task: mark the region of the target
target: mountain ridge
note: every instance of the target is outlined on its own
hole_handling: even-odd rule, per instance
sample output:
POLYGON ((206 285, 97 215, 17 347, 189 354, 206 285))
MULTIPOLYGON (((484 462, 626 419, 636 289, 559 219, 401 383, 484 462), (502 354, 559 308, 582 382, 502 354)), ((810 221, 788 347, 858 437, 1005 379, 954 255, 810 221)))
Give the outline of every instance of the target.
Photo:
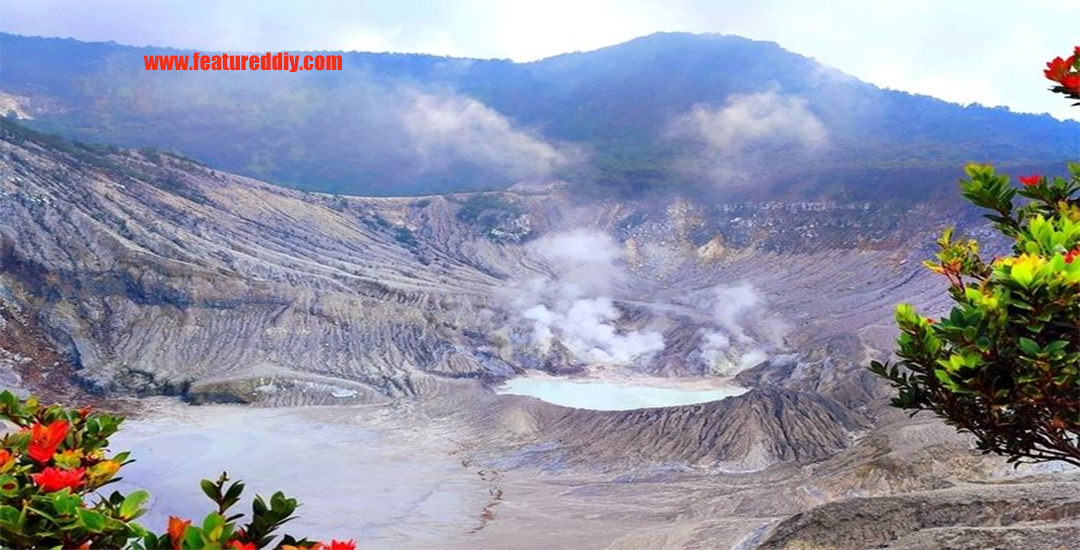
POLYGON ((733 174, 768 182, 768 193, 782 192, 804 177, 829 182, 807 193, 834 198, 858 189, 866 171, 883 171, 887 183, 874 188, 885 197, 925 200, 925 195, 906 197, 898 190, 918 181, 908 169, 955 169, 967 161, 992 159, 1005 165, 1056 164, 1074 155, 1080 124, 993 108, 956 105, 932 98, 877 88, 775 44, 733 36, 660 33, 592 51, 566 54, 526 63, 398 53, 345 53, 345 71, 338 73, 187 72, 145 71, 140 56, 192 50, 147 48, 0 34, 1 90, 38 128, 128 147, 150 146, 173 150, 220 168, 306 190, 357 195, 407 195, 505 188, 521 181, 565 180, 577 194, 596 196, 689 193, 744 196, 746 186, 729 184, 733 174), (803 154, 782 124, 768 129, 767 139, 719 146, 709 141, 734 108, 758 108, 756 115, 806 119, 821 124, 827 135, 824 148, 803 154), (787 162, 734 163, 725 150, 754 153, 759 156, 787 158, 787 162))

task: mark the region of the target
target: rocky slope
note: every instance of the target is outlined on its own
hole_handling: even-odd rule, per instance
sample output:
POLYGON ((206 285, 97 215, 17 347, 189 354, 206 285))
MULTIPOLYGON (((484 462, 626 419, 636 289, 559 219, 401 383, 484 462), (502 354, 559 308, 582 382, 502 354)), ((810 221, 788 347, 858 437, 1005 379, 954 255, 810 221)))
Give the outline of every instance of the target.
POLYGON ((0 257, 6 304, 34 312, 55 346, 75 365, 83 382, 104 389, 150 393, 183 389, 257 401, 281 387, 361 399, 422 394, 446 377, 498 379, 530 365, 558 368, 557 355, 538 361, 519 332, 505 330, 519 315, 504 289, 532 277, 549 276, 553 267, 529 252, 528 242, 562 227, 584 227, 610 233, 623 248, 626 269, 608 285, 625 327, 648 326, 664 334, 664 350, 633 369, 671 375, 698 374, 705 368, 691 357, 714 313, 704 306, 714 286, 748 279, 767 297, 772 314, 792 327, 786 337, 790 350, 818 351, 813 360, 861 362, 867 352, 887 345, 886 313, 899 295, 919 300, 938 290, 935 282, 919 276, 908 256, 920 253, 895 246, 929 230, 904 228, 880 206, 762 204, 738 209, 679 201, 667 206, 608 201, 579 209, 558 192, 442 196, 400 199, 335 197, 301 193, 216 171, 172 157, 54 144, 29 131, 6 129, 0 178, 0 257), (878 273, 900 272, 883 281, 878 273))
POLYGON ((933 233, 949 219, 979 232, 969 213, 925 206, 913 214, 924 223, 908 226, 890 204, 784 203, 709 204, 684 198, 660 204, 625 201, 574 204, 558 185, 496 193, 405 198, 364 198, 308 194, 217 171, 179 158, 62 142, 5 122, 0 150, 0 380, 5 386, 49 392, 58 399, 82 391, 114 395, 180 394, 193 401, 238 401, 272 405, 373 403, 393 422, 448 425, 467 462, 506 473, 501 518, 470 541, 493 547, 536 518, 521 511, 543 506, 560 532, 543 543, 583 547, 598 541, 597 521, 611 546, 747 547, 816 544, 842 548, 881 544, 914 547, 956 544, 963 537, 1008 547, 1014 540, 1037 540, 1044 547, 1067 543, 1076 505, 1062 491, 1012 487, 999 462, 974 456, 967 440, 935 420, 911 421, 883 407, 883 389, 861 366, 892 346, 891 309, 898 300, 913 301, 933 315, 945 307, 941 284, 918 267, 933 233), (565 409, 530 398, 495 396, 488 386, 532 368, 565 373, 596 369, 565 340, 542 350, 524 320, 519 290, 535 283, 564 290, 558 257, 536 253, 541 242, 571 227, 609 236, 617 251, 596 300, 609 299, 619 314, 605 324, 619 337, 652 331, 663 337, 663 348, 607 368, 624 375, 715 376, 714 366, 703 360, 703 346, 729 322, 719 312, 741 306, 754 318, 736 320, 749 333, 778 332, 735 379, 752 390, 741 396, 703 405, 611 412, 565 409), (844 500, 856 496, 882 497, 866 503, 881 513, 869 522, 844 500), (742 281, 753 286, 753 308, 738 305, 742 281), (1041 494, 1037 510, 1018 505, 1032 494, 1041 494), (956 511, 918 515, 919 508, 956 511))
POLYGON ((544 436, 565 442, 564 449, 590 460, 613 460, 635 455, 653 460, 667 460, 739 470, 763 468, 777 462, 792 461, 807 462, 826 458, 847 447, 852 441, 854 432, 866 427, 865 420, 829 398, 817 394, 775 389, 762 389, 740 396, 701 405, 627 411, 603 411, 571 410, 548 422, 544 436))
POLYGON ((841 548, 887 547, 892 548, 1004 548, 1075 547, 1080 541, 1080 486, 1076 482, 1029 484, 1017 486, 961 487, 912 495, 851 499, 825 505, 792 517, 779 524, 759 547, 769 549, 810 547, 841 548))
POLYGON ((622 331, 651 330, 663 336, 663 348, 612 369, 674 377, 712 374, 701 350, 728 295, 715 295, 716 287, 749 280, 768 307, 754 313, 768 322, 783 320, 783 342, 773 342, 770 360, 739 377, 746 385, 779 388, 712 405, 624 414, 561 412, 545 415, 544 428, 555 437, 588 426, 597 437, 579 451, 600 456, 608 437, 658 440, 644 455, 658 459, 732 463, 752 468, 790 459, 815 460, 847 445, 851 432, 862 425, 860 409, 881 390, 860 371, 864 360, 889 345, 888 312, 899 294, 926 302, 937 290, 936 282, 920 276, 909 258, 920 253, 897 245, 926 230, 903 227, 884 205, 781 204, 707 205, 681 199, 665 205, 608 201, 581 208, 555 188, 500 193, 391 199, 306 194, 227 174, 174 157, 103 149, 59 141, 8 123, 0 152, 0 277, 4 307, 31 320, 41 345, 53 350, 51 364, 21 365, 15 372, 46 371, 63 362, 77 384, 96 392, 185 395, 190 399, 278 404, 375 402, 432 394, 454 378, 496 382, 530 367, 572 372, 582 361, 561 344, 539 350, 509 289, 552 278, 559 267, 535 251, 534 242, 569 226, 613 235, 619 267, 606 275, 605 292, 623 315, 604 327, 622 331), (754 430, 713 429, 725 425, 754 425, 754 430), (882 282, 882 272, 901 274, 882 282))

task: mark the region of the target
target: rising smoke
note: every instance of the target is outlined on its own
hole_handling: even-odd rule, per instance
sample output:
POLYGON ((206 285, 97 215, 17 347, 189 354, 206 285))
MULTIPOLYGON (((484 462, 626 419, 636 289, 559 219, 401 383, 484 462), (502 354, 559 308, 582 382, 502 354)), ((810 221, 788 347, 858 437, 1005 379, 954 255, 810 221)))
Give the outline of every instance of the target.
MULTIPOLYGON (((518 322, 527 329, 530 346, 542 357, 559 348, 565 350, 577 364, 622 366, 647 364, 655 355, 665 349, 664 335, 648 326, 630 329, 620 322, 623 315, 613 298, 630 277, 622 262, 622 250, 613 238, 600 231, 580 229, 548 235, 527 245, 527 256, 547 273, 518 282, 507 293, 518 322)), ((712 287, 703 300, 712 324, 700 331, 700 342, 687 360, 701 365, 714 374, 731 375, 758 364, 785 348, 786 324, 770 311, 763 295, 748 282, 712 287)), ((656 325, 669 325, 668 320, 654 318, 656 325)))
POLYGON ((529 256, 547 267, 549 274, 530 279, 515 290, 512 300, 531 333, 531 342, 543 356, 549 353, 556 344, 561 345, 581 364, 628 365, 642 361, 665 347, 661 333, 651 330, 625 330, 617 326, 622 314, 610 296, 611 289, 625 276, 624 268, 620 265, 621 249, 611 237, 599 231, 575 230, 547 236, 529 245, 529 256))
POLYGON ((767 359, 769 355, 783 348, 787 326, 778 318, 770 316, 766 302, 760 293, 749 283, 741 282, 733 285, 721 285, 713 288, 711 292, 714 327, 703 332, 701 345, 698 351, 698 358, 715 373, 729 375, 754 366, 767 359))

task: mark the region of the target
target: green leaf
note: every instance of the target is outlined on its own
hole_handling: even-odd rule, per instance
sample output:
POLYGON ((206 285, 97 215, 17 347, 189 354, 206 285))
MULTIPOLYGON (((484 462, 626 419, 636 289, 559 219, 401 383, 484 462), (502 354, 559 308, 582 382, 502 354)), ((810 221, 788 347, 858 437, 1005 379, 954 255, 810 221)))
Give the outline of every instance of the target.
POLYGON ((0 505, 0 524, 5 530, 9 530, 17 533, 22 531, 22 515, 18 509, 13 506, 8 505, 0 505))
POLYGON ((202 491, 212 500, 216 503, 220 501, 221 497, 219 489, 215 483, 207 479, 203 479, 200 483, 202 491))
POLYGON ((59 515, 64 516, 75 514, 83 502, 79 496, 71 494, 70 489, 66 488, 51 495, 54 509, 59 515))
POLYGON ((189 526, 184 533, 183 547, 186 548, 196 549, 205 548, 209 542, 203 535, 202 530, 189 526))
POLYGON ((216 512, 212 512, 205 517, 202 525, 202 529, 205 541, 209 542, 220 541, 223 533, 226 522, 224 517, 216 512))
POLYGON ((949 372, 943 369, 938 369, 934 371, 936 377, 942 384, 951 389, 956 385, 949 373, 949 372))
POLYGON ((80 508, 78 511, 78 515, 80 520, 87 530, 97 533, 102 531, 106 524, 106 519, 104 515, 99 512, 90 509, 80 508))
POLYGON ((1036 356, 1041 352, 1041 347, 1034 341, 1025 337, 1020 337, 1018 341, 1019 346, 1024 353, 1030 356, 1036 356))
POLYGON ((0 406, 4 411, 13 412, 19 412, 19 399, 15 394, 8 390, 0 391, 0 406))
POLYGON ((226 500, 233 499, 240 497, 243 491, 245 486, 243 482, 238 481, 232 484, 226 492, 225 497, 226 500))
POLYGON ((148 492, 144 490, 139 490, 132 493, 125 498, 120 507, 120 517, 124 519, 133 519, 142 514, 141 506, 148 500, 150 496, 148 492))

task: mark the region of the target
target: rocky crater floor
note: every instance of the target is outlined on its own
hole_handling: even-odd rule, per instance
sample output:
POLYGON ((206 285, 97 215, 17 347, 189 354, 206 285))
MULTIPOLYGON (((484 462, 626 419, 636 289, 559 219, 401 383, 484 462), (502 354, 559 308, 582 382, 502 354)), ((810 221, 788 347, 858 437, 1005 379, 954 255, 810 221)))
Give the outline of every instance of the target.
POLYGON ((681 460, 657 461, 647 455, 663 451, 642 437, 619 453, 599 454, 590 446, 597 434, 587 429, 572 433, 549 425, 550 406, 527 399, 497 396, 466 389, 458 394, 410 404, 267 408, 226 405, 188 406, 167 398, 138 402, 143 411, 131 421, 115 444, 132 450, 139 461, 130 467, 124 483, 149 489, 156 496, 146 523, 163 526, 167 514, 156 503, 167 502, 168 511, 199 515, 204 507, 196 481, 224 470, 241 472, 254 491, 284 490, 305 503, 291 531, 357 538, 370 548, 744 548, 1053 548, 1073 546, 1080 507, 1080 472, 1026 467, 1019 470, 967 453, 967 442, 929 419, 882 430, 899 434, 891 439, 875 433, 822 460, 788 460, 766 468, 732 471, 708 460, 708 467, 681 460), (450 412, 470 408, 467 415, 450 412))
POLYGON ((936 230, 950 222, 978 234, 978 218, 942 206, 785 202, 711 204, 678 197, 663 201, 597 200, 584 207, 559 185, 502 192, 403 198, 342 197, 292 191, 157 153, 121 151, 58 141, 6 124, 0 145, 0 384, 53 399, 103 401, 134 416, 122 440, 140 458, 127 480, 198 510, 193 479, 240 469, 258 491, 281 486, 309 504, 296 528, 354 537, 372 547, 549 548, 920 548, 951 547, 1054 548, 1075 546, 1080 472, 1049 467, 1008 468, 1001 460, 975 455, 970 441, 932 418, 909 418, 885 406, 888 390, 863 369, 870 359, 887 357, 894 334, 890 317, 895 302, 908 301, 935 315, 946 307, 942 284, 918 267, 936 230), (736 388, 727 398, 663 407, 563 406, 497 389, 539 376, 565 383, 647 381, 659 389, 688 385, 736 388), (924 223, 901 224, 902 214, 924 223))

